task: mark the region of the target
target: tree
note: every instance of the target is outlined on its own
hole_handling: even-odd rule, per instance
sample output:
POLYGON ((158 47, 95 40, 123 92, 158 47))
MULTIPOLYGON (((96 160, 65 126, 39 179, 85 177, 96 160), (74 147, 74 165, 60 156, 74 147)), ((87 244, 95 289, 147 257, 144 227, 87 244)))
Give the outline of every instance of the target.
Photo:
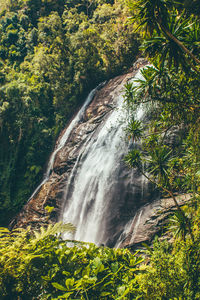
MULTIPOLYGON (((146 178, 153 184, 166 193, 172 198, 177 209, 180 215, 184 221, 192 240, 194 240, 194 238, 191 227, 190 221, 186 216, 184 212, 179 205, 174 192, 177 188, 181 188, 181 182, 183 179, 179 177, 182 165, 178 163, 182 155, 179 151, 180 145, 167 144, 167 140, 169 137, 167 134, 169 127, 165 128, 167 124, 160 123, 160 120, 154 116, 153 121, 150 118, 150 124, 148 124, 149 129, 148 133, 138 120, 133 119, 127 126, 126 131, 128 131, 129 137, 134 140, 143 137, 139 149, 135 147, 125 156, 125 160, 130 167, 136 167, 142 174, 146 178)), ((129 106, 133 105, 134 99, 141 101, 145 101, 144 96, 147 87, 150 89, 150 83, 143 80, 137 80, 138 85, 133 90, 128 86, 126 90, 125 99, 129 106), (138 98, 138 92, 140 93, 142 89, 142 94, 138 98)), ((151 85, 153 91, 157 86, 156 84, 153 88, 151 85)), ((152 79, 151 84, 156 82, 152 79)), ((151 99, 151 95, 147 96, 151 99)), ((174 127, 171 123, 170 127, 174 127)), ((152 107, 150 111, 152 112, 152 107)))

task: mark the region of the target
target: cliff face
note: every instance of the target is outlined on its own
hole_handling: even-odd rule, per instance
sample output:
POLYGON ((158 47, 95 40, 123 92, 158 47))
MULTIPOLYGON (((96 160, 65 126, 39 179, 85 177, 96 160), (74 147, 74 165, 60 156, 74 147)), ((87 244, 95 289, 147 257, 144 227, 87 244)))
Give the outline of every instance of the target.
MULTIPOLYGON (((154 200, 150 203, 143 206, 139 209, 137 211, 133 218, 128 222, 123 232, 118 240, 117 245, 119 247, 127 247, 133 250, 137 249, 143 246, 143 243, 151 244, 151 243, 156 235, 160 236, 162 233, 162 238, 170 239, 167 233, 167 228, 169 224, 168 220, 169 216, 173 214, 176 209, 174 202, 172 198, 159 198, 161 199, 154 200)), ((179 205, 181 206, 185 204, 192 198, 190 194, 177 195, 176 199, 179 205)))
MULTIPOLYGON (((35 228, 48 223, 53 223, 63 218, 63 212, 68 210, 69 203, 76 184, 76 173, 80 172, 85 157, 87 156, 84 151, 89 143, 93 140, 97 139, 101 131, 103 125, 110 117, 116 108, 116 100, 122 93, 125 84, 130 78, 134 77, 140 67, 147 63, 143 60, 139 60, 128 74, 119 76, 111 80, 101 88, 97 90, 93 99, 84 112, 79 121, 75 124, 63 146, 59 148, 59 144, 63 136, 68 128, 69 124, 60 136, 55 147, 55 156, 50 173, 17 217, 12 222, 11 227, 25 227, 29 225, 35 228), (48 206, 55 208, 50 213, 44 208, 48 206)), ((113 162, 112 169, 112 176, 106 180, 104 187, 107 191, 104 196, 104 203, 102 207, 102 213, 104 216, 100 221, 101 228, 98 229, 97 239, 99 243, 103 243, 109 246, 116 246, 124 247, 150 240, 155 233, 159 230, 159 216, 155 212, 155 208, 160 211, 160 204, 167 215, 174 204, 168 201, 170 208, 166 210, 158 201, 151 204, 147 204, 155 200, 156 194, 142 177, 134 170, 129 170, 123 161, 123 156, 128 148, 123 141, 124 152, 113 162), (150 222, 150 226, 146 222, 150 222)), ((96 220, 94 205, 95 207, 95 193, 99 192, 98 182, 93 189, 94 196, 87 200, 87 204, 84 223, 80 225, 85 228, 87 219, 92 215, 96 220)), ((93 176, 86 185, 85 190, 89 189, 93 176)), ((82 204, 79 204, 76 210, 79 210, 82 204)), ((89 223, 90 230, 94 223, 89 223)), ((78 219, 80 213, 76 212, 78 219)), ((88 241, 97 241, 92 239, 88 241)))
MULTIPOLYGON (((62 209, 63 201, 63 195, 65 187, 75 163, 83 148, 85 143, 90 137, 94 137, 95 133, 108 116, 116 107, 116 98, 122 91, 126 82, 135 75, 140 67, 145 64, 144 60, 139 60, 130 72, 112 79, 97 91, 92 101, 87 108, 81 120, 73 129, 63 148, 58 151, 54 160, 52 171, 48 179, 38 190, 12 222, 11 226, 14 227, 20 226, 24 227, 28 225, 35 227, 51 222, 55 222, 58 221, 62 209), (54 207, 53 213, 49 214, 45 209, 46 206, 54 207)), ((123 190, 127 201, 130 201, 131 196, 130 189, 130 182, 128 178, 133 172, 127 169, 122 161, 122 163, 124 170, 119 171, 120 175, 119 181, 124 181, 123 190)), ((56 148, 65 131, 63 131, 60 136, 55 147, 56 148)), ((139 186, 139 182, 134 184, 139 186)), ((138 207, 136 203, 134 207, 138 207)))
MULTIPOLYGON (((29 201, 22 210, 11 223, 11 227, 25 227, 29 225, 36 227, 46 223, 58 221, 60 213, 61 213, 64 188, 74 165, 79 154, 79 150, 81 149, 90 134, 94 133, 94 132, 107 116, 107 114, 115 108, 114 97, 122 88, 129 78, 131 78, 136 70, 134 71, 110 80, 103 88, 97 91, 92 102, 88 107, 80 123, 74 128, 64 146, 57 154, 55 158, 51 174, 46 182, 41 186, 37 192, 29 201), (49 217, 49 215, 45 208, 47 205, 55 208, 49 217)), ((57 142, 56 147, 65 131, 63 131, 57 142)))

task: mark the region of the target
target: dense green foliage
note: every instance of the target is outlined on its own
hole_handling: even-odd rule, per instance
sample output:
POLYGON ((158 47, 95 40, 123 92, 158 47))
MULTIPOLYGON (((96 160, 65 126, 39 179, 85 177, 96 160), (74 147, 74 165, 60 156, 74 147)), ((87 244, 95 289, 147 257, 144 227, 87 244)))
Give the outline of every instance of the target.
POLYGON ((114 4, 112 0, 78 1, 50 0, 30 0, 6 1, 2 0, 1 5, 0 28, 0 137, 1 144, 0 155, 0 167, 1 171, 0 184, 0 224, 6 224, 10 219, 25 203, 44 172, 45 164, 58 134, 75 111, 81 104, 88 92, 98 83, 116 74, 123 72, 132 62, 137 52, 137 42, 130 25, 126 25, 127 9, 122 0, 114 4))
POLYGON ((188 240, 184 242, 180 240, 176 241, 176 244, 172 244, 167 242, 161 242, 155 241, 153 251, 148 252, 150 264, 143 264, 140 268, 140 273, 136 276, 136 280, 139 286, 138 293, 138 299, 199 299, 200 295, 200 275, 199 277, 200 268, 199 235, 194 243, 188 240))
MULTIPOLYGON (((174 201, 177 210, 169 221, 168 240, 155 239, 153 250, 148 245, 144 261, 122 249, 117 250, 74 242, 70 246, 61 239, 59 232, 65 229, 58 224, 34 233, 23 229, 18 229, 12 232, 4 228, 0 229, 0 292, 2 299, 172 299, 200 299, 200 127, 200 63, 199 58, 200 50, 199 1, 145 0, 136 0, 129 3, 133 28, 139 28, 143 42, 141 49, 153 65, 142 70, 143 78, 137 81, 137 88, 129 82, 126 86, 125 99, 128 106, 130 118, 126 130, 128 138, 135 142, 140 141, 140 146, 134 147, 125 158, 129 166, 136 168, 164 195, 169 195, 174 201), (140 105, 147 106, 151 116, 144 125, 133 116, 140 105), (191 195, 191 199, 185 207, 180 207, 176 197, 178 193, 186 193, 191 195)), ((122 2, 103 1, 70 1, 26 0, 24 1, 4 1, 1 12, 0 29, 1 46, 0 50, 1 136, 2 143, 0 161, 3 175, 0 180, 1 194, 1 217, 4 210, 6 218, 13 213, 14 209, 19 208, 41 176, 43 164, 56 136, 79 103, 80 96, 84 94, 99 81, 115 74, 127 67, 132 60, 131 51, 135 51, 136 44, 130 26, 126 24, 127 8, 122 2)), ((75 230, 69 224, 67 230, 75 230)))
POLYGON ((200 200, 199 196, 200 174, 200 128, 199 124, 200 102, 200 75, 199 71, 200 63, 199 59, 200 51, 200 35, 198 1, 186 1, 180 2, 156 0, 139 0, 131 2, 132 21, 137 23, 144 38, 141 48, 148 57, 152 65, 145 68, 142 72, 143 78, 138 80, 136 85, 128 83, 126 87, 125 98, 130 114, 130 120, 127 128, 128 136, 134 140, 142 139, 139 147, 135 147, 126 155, 125 159, 129 166, 136 168, 163 194, 171 197, 177 210, 169 221, 168 238, 172 238, 170 242, 156 240, 153 250, 149 248, 148 254, 148 263, 142 265, 136 279, 139 286, 137 297, 141 299, 200 299, 200 293, 199 220, 200 200), (134 118, 135 112, 142 104, 149 112, 148 122, 144 125, 134 118), (177 193, 186 193, 191 195, 191 200, 184 208, 180 207, 176 197, 177 193))
POLYGON ((116 250, 102 247, 99 248, 92 244, 74 243, 70 246, 58 236, 55 235, 62 230, 74 230, 69 224, 63 226, 57 224, 53 226, 49 225, 47 229, 41 228, 39 232, 30 233, 29 229, 25 230, 15 230, 12 233, 2 227, 0 230, 0 291, 1 299, 22 299, 26 300, 31 299, 121 299, 131 299, 134 297, 136 284, 134 282, 137 266, 142 260, 135 255, 132 255, 129 251, 120 249, 116 250))

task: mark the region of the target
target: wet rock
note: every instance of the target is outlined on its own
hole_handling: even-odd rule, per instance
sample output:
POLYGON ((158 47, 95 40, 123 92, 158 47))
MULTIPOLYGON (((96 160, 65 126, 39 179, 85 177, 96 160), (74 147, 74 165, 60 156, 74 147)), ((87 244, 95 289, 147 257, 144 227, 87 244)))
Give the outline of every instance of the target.
MULTIPOLYGON (((162 233, 166 231, 166 225, 168 224, 168 220, 169 216, 173 214, 176 209, 174 202, 172 198, 164 198, 156 200, 151 203, 147 204, 138 210, 133 218, 130 220, 125 232, 121 236, 118 242, 118 247, 128 247, 133 250, 142 246, 143 242, 144 243, 150 244, 156 235, 160 235, 162 233)), ((191 194, 184 194, 182 195, 177 195, 176 198, 180 206, 185 205, 191 198, 191 194)))
MULTIPOLYGON (((63 195, 65 186, 68 178, 80 154, 80 149, 82 149, 87 141, 94 137, 93 135, 107 115, 114 107, 113 102, 114 104, 116 90, 121 88, 120 84, 125 84, 127 80, 133 76, 133 72, 119 76, 109 81, 104 87, 97 91, 93 100, 86 110, 82 119, 73 129, 65 145, 57 153, 54 162, 52 173, 48 179, 30 201, 26 204, 22 210, 11 223, 9 227, 25 227, 29 225, 35 228, 41 225, 58 221, 63 201, 63 195), (55 208, 53 214, 49 215, 45 209, 46 206, 51 206, 55 208)), ((65 131, 63 130, 56 144, 57 145, 65 131)))

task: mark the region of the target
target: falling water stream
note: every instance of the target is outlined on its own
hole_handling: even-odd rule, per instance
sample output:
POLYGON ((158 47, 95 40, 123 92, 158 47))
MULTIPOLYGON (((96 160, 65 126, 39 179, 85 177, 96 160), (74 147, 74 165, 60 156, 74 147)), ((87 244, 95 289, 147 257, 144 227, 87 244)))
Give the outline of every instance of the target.
MULTIPOLYGON (((140 218, 143 213, 136 213, 142 202, 145 195, 147 184, 143 176, 139 175, 136 171, 129 171, 123 160, 124 155, 128 152, 130 145, 126 140, 124 128, 126 124, 127 116, 127 111, 124 107, 123 95, 124 93, 124 83, 123 80, 120 84, 113 87, 110 95, 113 108, 107 112, 94 131, 87 135, 85 142, 80 147, 76 161, 69 175, 65 186, 63 200, 63 206, 60 218, 65 223, 71 222, 76 228, 76 232, 72 235, 67 234, 63 237, 88 242, 93 242, 99 245, 104 244, 112 247, 121 245, 127 230, 131 230, 134 236, 134 226, 138 228, 140 218)), ((29 200, 33 198, 40 189, 42 185, 48 181, 54 168, 54 164, 56 156, 67 144, 73 131, 82 122, 87 108, 92 101, 96 93, 104 84, 91 91, 82 107, 68 126, 59 140, 50 158, 46 172, 43 180, 31 196, 29 200)), ((140 107, 135 117, 141 120, 144 116, 144 111, 140 107)), ((138 79, 143 78, 139 70, 133 79, 138 79)))
POLYGON ((95 94, 98 89, 102 87, 105 83, 106 82, 99 84, 97 87, 90 92, 85 102, 82 107, 66 129, 64 133, 60 139, 58 143, 49 160, 46 172, 42 181, 39 185, 34 191, 32 195, 30 196, 29 200, 33 198, 35 194, 39 191, 42 185, 48 180, 53 168, 53 166, 55 159, 57 153, 63 148, 69 137, 73 129, 78 123, 83 115, 86 109, 93 99, 95 94))
MULTIPOLYGON (((90 139, 87 141, 83 150, 80 154, 74 167, 65 190, 65 205, 63 210, 62 219, 64 223, 70 222, 76 226, 76 232, 73 236, 65 235, 66 238, 70 238, 87 242, 93 242, 97 244, 107 244, 109 228, 109 221, 112 217, 112 210, 116 210, 112 202, 116 196, 118 185, 120 166, 123 157, 128 150, 128 146, 124 136, 125 134, 124 130, 126 114, 126 111, 123 106, 123 90, 116 97, 115 102, 117 108, 113 110, 90 139)), ((137 114, 137 118, 141 119, 144 111, 140 109, 137 114)), ((140 78, 141 74, 139 71, 135 78, 140 78)))

